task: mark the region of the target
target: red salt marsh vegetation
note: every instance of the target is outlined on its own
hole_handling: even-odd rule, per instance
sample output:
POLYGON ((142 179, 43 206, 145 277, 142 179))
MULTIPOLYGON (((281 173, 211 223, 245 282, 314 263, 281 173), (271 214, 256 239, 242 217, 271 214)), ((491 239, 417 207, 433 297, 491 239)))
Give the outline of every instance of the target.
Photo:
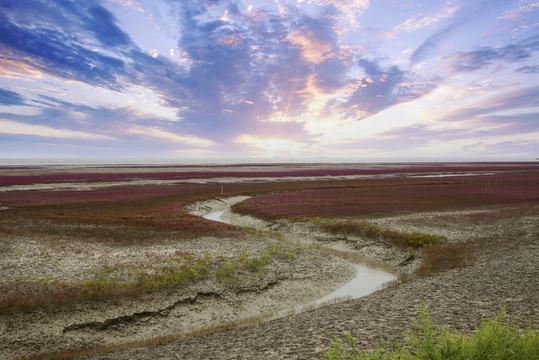
MULTIPOLYGON (((472 260, 479 249, 485 251, 493 244, 489 240, 445 244, 449 239, 442 233, 435 234, 414 230, 410 231, 395 228, 395 220, 389 227, 375 223, 377 218, 405 217, 413 214, 415 219, 406 219, 407 225, 445 222, 455 227, 474 226, 479 229, 486 223, 510 222, 514 218, 537 215, 539 200, 539 172, 529 172, 519 174, 487 175, 468 177, 453 177, 442 180, 434 178, 420 180, 403 177, 362 181, 332 188, 267 194, 256 196, 234 205, 234 211, 272 221, 280 219, 314 222, 323 229, 337 235, 351 235, 373 240, 381 240, 403 247, 420 248, 425 262, 416 274, 427 275, 446 269, 464 266, 472 260)), ((485 232, 482 237, 488 239, 490 234, 485 232)), ((518 228, 510 230, 515 234, 519 232, 518 228)))
POLYGON ((485 176, 454 178, 443 180, 435 179, 421 180, 405 178, 379 180, 375 182, 366 181, 335 188, 268 194, 251 198, 234 206, 235 211, 256 216, 264 219, 318 217, 332 218, 386 216, 390 214, 397 214, 426 211, 445 211, 457 209, 478 209, 488 207, 533 204, 539 203, 539 172, 532 174, 497 176, 485 176))
POLYGON ((116 168, 103 167, 79 168, 56 168, 52 170, 42 169, 36 175, 36 168, 0 167, 0 186, 27 185, 32 184, 113 182, 139 180, 160 180, 179 181, 191 179, 231 178, 265 178, 304 177, 346 176, 404 174, 459 173, 471 173, 539 170, 539 165, 534 163, 507 163, 417 164, 363 164, 359 166, 352 164, 283 164, 273 165, 255 164, 247 166, 243 165, 221 165, 210 167, 204 166, 148 167, 128 166, 121 167, 121 172, 116 168))
MULTIPOLYGON (((57 169, 47 168, 0 168, 0 249, 1 293, 0 329, 3 333, 0 357, 6 354, 26 355, 39 352, 55 352, 66 348, 105 345, 143 341, 148 344, 171 342, 178 337, 146 341, 149 337, 170 335, 167 331, 188 322, 214 324, 244 310, 251 301, 269 301, 268 291, 281 291, 275 299, 292 302, 300 293, 308 297, 310 288, 335 281, 334 277, 345 273, 343 266, 317 249, 336 240, 346 243, 361 256, 375 256, 400 270, 408 266, 408 258, 424 263, 412 278, 396 289, 405 289, 393 309, 410 308, 409 299, 428 294, 421 286, 434 286, 432 293, 451 299, 436 286, 439 277, 452 271, 471 271, 484 264, 483 257, 508 253, 525 258, 519 251, 535 245, 539 198, 539 166, 535 163, 469 164, 340 164, 274 165, 202 167, 113 167, 57 169), (185 209, 189 204, 221 196, 222 177, 234 178, 225 184, 223 196, 245 195, 252 196, 234 207, 235 212, 269 220, 268 231, 253 230, 240 223, 229 225, 195 216, 185 209), (64 181, 74 183, 108 184, 102 187, 41 188, 24 186, 39 183, 53 184, 64 181), (294 236, 317 245, 313 247, 282 241, 296 224, 302 230, 294 236), (290 294, 292 281, 305 287, 290 294), (214 318, 197 318, 211 309, 214 318), (148 182, 130 185, 130 181, 142 179, 148 182), (170 304, 178 302, 178 310, 171 310, 170 304), (166 185, 152 180, 171 180, 166 185)), ((335 334, 323 329, 339 327, 328 320, 339 313, 326 313, 314 330, 309 326, 287 332, 295 326, 287 322, 284 333, 293 341, 297 358, 315 357, 314 349, 327 343, 313 345, 299 334, 322 331, 324 340, 335 334)), ((527 284, 536 270, 523 262, 521 272, 514 272, 514 284, 527 284)), ((519 319, 530 313, 525 304, 533 297, 531 291, 522 290, 518 302, 519 319)), ((286 341, 277 340, 264 346, 286 358, 286 341)), ((271 340, 264 325, 250 330, 262 343, 271 340)), ((186 358, 198 358, 186 346, 172 352, 186 358)), ((161 347, 148 355, 125 355, 124 358, 160 358, 161 347)), ((460 299, 475 315, 479 313, 469 298, 460 299)), ((225 350, 204 357, 232 358, 225 350)), ((257 347, 241 348, 247 344, 235 344, 244 356, 257 347)), ((69 355, 53 355, 49 358, 67 358, 84 354, 76 350, 69 355)), ((455 312, 461 304, 439 302, 455 312)), ((234 342, 237 335, 224 334, 226 344, 234 342)), ((491 299, 507 299, 509 294, 491 295, 491 299)), ((268 357, 263 349, 250 358, 268 357)), ((470 285, 462 294, 476 294, 470 285)), ((383 324, 394 324, 394 318, 387 318, 383 324)), ((113 352, 110 358, 123 358, 113 352)), ((300 316, 297 324, 307 321, 300 316)), ((362 313, 357 309, 346 314, 362 313)))

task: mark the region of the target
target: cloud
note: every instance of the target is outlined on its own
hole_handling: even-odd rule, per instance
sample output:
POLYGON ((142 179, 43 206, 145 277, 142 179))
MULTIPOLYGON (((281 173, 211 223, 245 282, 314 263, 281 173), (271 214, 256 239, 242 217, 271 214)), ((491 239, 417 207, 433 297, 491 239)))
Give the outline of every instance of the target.
POLYGON ((361 27, 358 19, 368 8, 370 4, 370 0, 308 0, 308 3, 317 5, 326 9, 332 7, 336 10, 336 14, 333 16, 339 21, 345 21, 349 24, 354 27, 361 27))
POLYGON ((408 151, 412 150, 415 154, 429 154, 429 156, 435 156, 468 157, 472 154, 477 157, 493 157, 494 159, 507 158, 521 158, 525 157, 532 159, 536 156, 539 146, 538 138, 539 132, 534 133, 486 136, 479 135, 479 134, 462 137, 458 137, 446 139, 434 136, 425 144, 414 149, 407 149, 408 151))
POLYGON ((253 16, 253 9, 227 6, 224 2, 212 7, 206 7, 203 3, 190 1, 175 8, 175 16, 179 19, 181 27, 187 29, 178 42, 182 57, 182 70, 160 58, 153 62, 141 57, 135 61, 140 67, 140 77, 148 87, 157 88, 170 105, 182 109, 179 115, 187 126, 197 132, 211 132, 216 136, 234 136, 239 126, 246 132, 256 128, 256 121, 265 119, 274 111, 300 111, 304 100, 294 92, 301 87, 309 73, 313 71, 310 63, 300 56, 300 46, 285 40, 293 28, 298 29, 308 24, 313 38, 318 32, 321 25, 304 16, 295 24, 289 19, 267 12, 253 16), (227 9, 226 21, 218 20, 227 9), (222 108, 234 111, 223 113, 222 108), (246 100, 256 104, 250 107, 246 100))
MULTIPOLYGON (((9 61, 24 59, 24 65, 39 72, 125 93, 134 83, 157 93, 168 107, 177 109, 177 118, 194 134, 211 133, 214 137, 236 136, 238 127, 245 131, 256 130, 256 120, 264 120, 279 111, 293 117, 309 109, 310 102, 306 95, 315 88, 308 88, 308 80, 313 79, 319 94, 343 94, 343 88, 348 88, 347 69, 364 49, 345 45, 338 45, 334 29, 335 17, 315 19, 300 13, 284 18, 267 10, 254 16, 252 10, 223 2, 210 6, 204 2, 188 1, 171 5, 184 31, 177 42, 183 63, 179 64, 152 51, 138 49, 117 26, 115 18, 97 3, 63 3, 55 8, 44 2, 32 0, 39 11, 35 12, 16 2, 17 11, 9 10, 5 22, 0 25, 0 47, 14 54, 9 61), (39 13, 47 14, 51 22, 63 24, 59 28, 37 18, 39 13), (25 22, 20 14, 27 11, 31 21, 25 22), (67 20, 61 21, 61 14, 67 15, 67 20), (101 30, 96 24, 100 21, 104 24, 101 30), (107 51, 95 51, 97 45, 107 51), (257 104, 250 107, 246 100, 257 104)), ((346 10, 339 2, 323 1, 316 4, 341 13, 346 10)), ((368 1, 349 1, 345 3, 354 11, 362 11, 368 7, 368 1)), ((96 118, 96 110, 82 112, 96 118)), ((34 104, 51 99, 33 99, 34 104)), ((117 118, 118 113, 105 115, 117 118)))
MULTIPOLYGON (((76 43, 68 42, 63 33, 50 29, 32 30, 20 27, 10 22, 6 19, 0 21, 0 49, 15 56, 20 54, 26 66, 36 69, 40 72, 45 72, 55 76, 81 81, 90 84, 117 90, 124 88, 119 78, 127 76, 123 61, 109 56, 103 55, 98 52, 89 50, 76 43)), ((15 57, 7 60, 16 61, 15 57)))
POLYGON ((306 148, 306 144, 296 141, 288 139, 272 137, 261 137, 245 134, 235 138, 234 141, 239 144, 245 144, 263 151, 267 155, 287 154, 294 155, 300 154, 306 148))
POLYGON ((132 126, 126 130, 126 134, 141 135, 144 137, 148 137, 175 142, 176 143, 193 146, 204 147, 210 147, 216 144, 212 140, 206 139, 191 135, 181 135, 177 134, 154 127, 132 126))
POLYGON ((287 40, 300 47, 301 55, 306 61, 319 64, 325 60, 327 55, 332 48, 332 44, 317 38, 312 31, 308 30, 306 26, 303 27, 289 34, 287 40))
MULTIPOLYGON (((529 127, 525 131, 519 130, 518 124, 500 126, 504 124, 491 124, 483 123, 479 120, 475 120, 457 127, 452 126, 448 122, 444 128, 436 124, 419 124, 402 127, 397 127, 380 133, 375 137, 368 138, 361 141, 362 146, 370 148, 379 156, 383 153, 387 156, 416 157, 420 158, 461 157, 467 157, 474 156, 479 157, 490 156, 497 157, 534 158, 539 150, 539 128, 528 122, 529 127), (399 139, 407 139, 400 142, 399 139)), ((511 121, 517 121, 514 117, 511 121)))
POLYGON ((504 92, 488 98, 484 100, 473 103, 472 106, 465 108, 461 108, 445 115, 444 120, 452 122, 459 121, 465 121, 479 116, 492 115, 518 109, 531 109, 539 107, 539 87, 530 87, 509 92, 504 92))
POLYGON ((205 149, 181 149, 183 150, 178 150, 167 153, 168 156, 181 157, 205 157, 210 156, 214 157, 220 155, 221 155, 218 151, 214 151, 205 149))
POLYGON ((371 115, 396 104, 416 99, 425 95, 437 87, 437 83, 434 79, 426 82, 418 82, 414 79, 412 74, 407 73, 396 66, 391 66, 383 68, 380 65, 375 59, 367 59, 363 58, 358 61, 358 65, 362 68, 365 74, 364 78, 360 80, 360 84, 354 93, 345 104, 346 107, 361 109, 366 114, 371 115))
MULTIPOLYGON (((535 51, 539 50, 539 36, 529 37, 516 43, 512 43, 498 48, 492 47, 484 47, 477 50, 466 52, 458 52, 450 56, 444 59, 452 64, 447 67, 453 72, 468 72, 475 71, 490 65, 496 61, 517 62, 524 61, 530 59, 535 51)), ((524 67, 522 71, 533 71, 534 67, 524 67)))
POLYGON ((10 21, 21 27, 31 28, 35 30, 56 28, 55 24, 61 24, 61 28, 70 40, 79 40, 75 34, 79 33, 84 36, 91 35, 102 45, 106 47, 112 47, 126 45, 130 45, 131 41, 128 35, 120 29, 116 23, 117 21, 110 11, 101 5, 99 0, 89 0, 82 2, 53 2, 37 0, 28 0, 24 1, 10 0, 4 0, 0 6, 4 8, 4 14, 10 21))
POLYGON ((308 62, 319 64, 325 60, 329 56, 331 51, 336 47, 336 39, 333 27, 331 22, 315 19, 309 17, 305 17, 301 20, 303 24, 296 30, 289 33, 286 40, 295 45, 299 46, 301 56, 308 62))
POLYGON ((416 48, 410 56, 410 61, 412 64, 416 64, 425 59, 432 53, 438 49, 438 44, 445 40, 449 38, 452 33, 464 22, 457 22, 459 23, 454 23, 447 26, 428 37, 420 46, 416 48))
POLYGON ((0 88, 0 105, 24 105, 24 101, 23 99, 18 93, 7 90, 0 88))
POLYGON ((116 20, 112 14, 106 9, 100 5, 95 5, 89 7, 85 12, 86 16, 81 17, 85 22, 85 28, 91 31, 101 43, 103 45, 109 47, 124 45, 129 45, 131 42, 129 36, 125 33, 115 24, 116 20))
POLYGON ((396 32, 410 32, 424 28, 432 26, 437 23, 441 20, 452 17, 455 13, 457 9, 456 7, 448 7, 443 8, 435 14, 431 15, 419 14, 413 16, 409 18, 403 23, 395 27, 394 30, 396 32))
POLYGON ((532 0, 522 0, 513 2, 508 8, 500 17, 502 19, 511 20, 515 27, 511 30, 515 33, 521 31, 526 31, 531 28, 535 27, 537 24, 537 11, 539 7, 539 2, 532 0))
POLYGON ((23 67, 36 69, 35 71, 117 90, 123 89, 122 79, 129 78, 124 61, 117 57, 106 55, 96 49, 97 45, 116 50, 118 46, 129 46, 131 42, 128 36, 119 29, 112 14, 103 7, 92 2, 73 2, 51 3, 32 0, 23 2, 9 0, 1 5, 4 7, 0 18, 0 49, 4 56, 4 61, 24 63, 23 67))
POLYGON ((516 69, 516 71, 524 73, 529 74, 539 73, 539 65, 527 65, 516 69))
POLYGON ((40 70, 33 67, 20 60, 9 50, 4 48, 4 53, 0 55, 0 77, 7 79, 37 79, 42 78, 43 74, 40 70))
MULTIPOLYGON (((161 154, 177 150, 186 155, 215 156, 220 151, 246 150, 260 154, 298 154, 325 148, 353 149, 361 141, 383 142, 382 132, 406 124, 423 135, 420 125, 428 124, 424 131, 437 136, 435 125, 457 136, 456 128, 481 134, 479 127, 492 125, 491 131, 518 131, 519 127, 533 129, 535 89, 526 89, 520 93, 506 92, 487 98, 485 85, 481 94, 467 92, 482 99, 474 101, 455 95, 457 101, 441 111, 431 104, 445 101, 427 96, 445 81, 461 91, 467 74, 502 62, 512 63, 514 70, 503 80, 517 88, 529 80, 522 75, 539 72, 532 62, 539 39, 515 34, 505 45, 498 40, 511 34, 494 38, 482 30, 483 22, 474 20, 479 11, 487 24, 483 10, 505 25, 499 16, 507 8, 505 0, 487 1, 463 2, 457 10, 455 1, 395 11, 385 2, 372 3, 372 12, 365 13, 371 4, 368 0, 236 1, 163 0, 157 3, 116 0, 112 3, 95 0, 82 1, 6 0, 0 3, 0 75, 5 81, 0 93, 1 116, 13 132, 34 136, 38 131, 59 136, 104 136, 112 134, 133 150, 142 142, 161 154), (391 41, 374 36, 371 27, 361 31, 361 22, 378 27, 371 15, 383 17, 379 34, 387 30, 397 38, 391 41), (128 22, 143 18, 155 25, 159 13, 165 15, 159 23, 161 30, 147 33, 128 22), (447 41, 469 29, 485 37, 457 43, 447 41), (405 55, 399 46, 410 48, 410 42, 419 40, 420 45, 405 55), (444 78, 443 64, 459 76, 444 78), (425 105, 431 112, 425 115, 415 107, 415 102, 425 105), (167 33, 153 45, 147 38, 167 33), (410 67, 401 58, 410 54, 410 67), (474 41, 488 46, 469 47, 474 41), (400 18, 412 11, 417 15, 400 18), (175 18, 176 24, 165 24, 175 18)), ((491 94, 503 87, 494 76, 488 90, 491 94)))
POLYGON ((450 39, 451 36, 466 25, 472 24, 479 19, 486 17, 488 12, 496 11, 496 9, 505 8, 507 4, 506 0, 478 0, 466 2, 455 10, 449 11, 448 22, 440 29, 433 34, 429 36, 414 50, 410 56, 410 61, 412 65, 416 64, 427 59, 432 53, 436 54, 439 49, 439 45, 450 39), (478 17, 477 14, 482 14, 482 17, 478 17))
POLYGON ((28 124, 5 119, 0 119, 0 133, 11 135, 28 135, 51 138, 73 139, 86 140, 115 140, 113 137, 97 134, 81 131, 77 131, 59 128, 53 128, 48 126, 42 125, 28 124))

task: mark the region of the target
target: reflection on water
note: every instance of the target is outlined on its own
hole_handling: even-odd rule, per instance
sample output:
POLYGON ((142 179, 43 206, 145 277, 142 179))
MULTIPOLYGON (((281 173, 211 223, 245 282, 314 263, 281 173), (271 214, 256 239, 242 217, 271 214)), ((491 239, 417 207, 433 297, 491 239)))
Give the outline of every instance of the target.
POLYGON ((372 268, 359 264, 353 264, 356 268, 356 276, 349 282, 329 294, 308 304, 311 305, 316 305, 333 301, 338 298, 357 298, 371 294, 382 287, 386 283, 396 280, 396 276, 383 270, 372 268))
MULTIPOLYGON (((383 270, 366 266, 362 264, 353 264, 356 269, 356 275, 352 280, 330 293, 322 297, 305 304, 297 305, 293 312, 297 313, 312 307, 316 307, 325 303, 330 303, 338 301, 340 299, 353 299, 365 296, 370 294, 381 288, 384 284, 397 280, 396 276, 383 270)), ((205 214, 204 218, 211 220, 225 222, 220 218, 228 209, 215 211, 205 214)))

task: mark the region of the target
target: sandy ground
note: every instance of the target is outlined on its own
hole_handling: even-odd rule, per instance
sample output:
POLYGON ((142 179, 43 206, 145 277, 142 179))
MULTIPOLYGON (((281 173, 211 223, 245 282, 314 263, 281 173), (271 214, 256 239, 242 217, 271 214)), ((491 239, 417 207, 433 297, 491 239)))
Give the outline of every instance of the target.
MULTIPOLYGON (((179 340, 161 346, 133 349, 95 356, 90 359, 310 359, 329 346, 334 335, 339 336, 348 331, 358 339, 358 344, 363 348, 373 348, 380 339, 401 339, 412 321, 417 317, 422 303, 440 324, 450 326, 460 330, 469 331, 478 325, 482 318, 495 315, 504 307, 510 320, 529 320, 539 325, 539 315, 537 308, 539 297, 539 212, 535 211, 535 215, 472 226, 461 220, 470 216, 467 212, 430 213, 426 222, 423 216, 410 215, 393 219, 377 219, 382 223, 393 223, 396 228, 400 227, 409 230, 429 230, 435 233, 455 235, 450 241, 457 243, 471 238, 476 242, 475 259, 466 266, 443 271, 432 276, 416 277, 365 297, 245 328, 215 333, 210 335, 179 340)), ((356 239, 337 239, 339 243, 359 249, 366 248, 356 239)), ((380 251, 378 258, 392 258, 387 252, 380 251)), ((272 224, 283 229, 292 225, 272 224)))

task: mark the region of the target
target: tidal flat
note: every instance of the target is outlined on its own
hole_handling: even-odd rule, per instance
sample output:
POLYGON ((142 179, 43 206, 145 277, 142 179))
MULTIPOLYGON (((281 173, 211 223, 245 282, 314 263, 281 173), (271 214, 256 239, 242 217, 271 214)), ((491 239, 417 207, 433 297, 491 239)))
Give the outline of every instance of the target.
POLYGON ((467 332, 504 307, 510 320, 539 322, 535 307, 538 302, 539 163, 401 163, 395 164, 265 164, 213 166, 6 166, 0 168, 0 357, 123 359, 140 358, 309 359, 328 347, 333 337, 349 331, 364 348, 374 347, 378 339, 400 339, 418 313, 422 302, 438 322, 467 332), (326 295, 355 277, 355 262, 390 271, 400 280, 361 298, 342 301, 276 319, 272 314, 326 295), (227 223, 203 219, 202 214, 232 206, 223 216, 227 223))

